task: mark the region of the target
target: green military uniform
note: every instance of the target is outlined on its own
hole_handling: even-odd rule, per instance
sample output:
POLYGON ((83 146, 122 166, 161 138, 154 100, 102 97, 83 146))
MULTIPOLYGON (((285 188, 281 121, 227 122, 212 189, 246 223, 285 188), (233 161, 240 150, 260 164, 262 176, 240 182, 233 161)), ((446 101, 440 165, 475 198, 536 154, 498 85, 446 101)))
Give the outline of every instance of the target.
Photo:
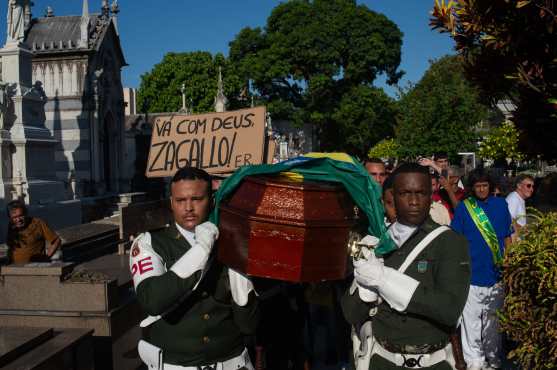
POLYGON ((238 306, 233 300, 231 295, 227 268, 214 259, 209 261, 203 277, 199 282, 202 271, 197 271, 185 279, 170 271, 170 267, 192 247, 174 225, 150 234, 153 253, 146 253, 140 249, 149 249, 139 243, 132 248, 132 272, 138 300, 146 312, 151 316, 162 315, 160 319, 149 326, 145 340, 163 350, 163 363, 185 366, 198 366, 211 364, 227 360, 241 354, 245 348, 244 335, 254 335, 258 319, 258 307, 253 293, 250 294, 248 302, 245 306, 238 306), (164 263, 165 269, 164 273, 156 271, 158 258, 164 263), (141 269, 149 277, 142 279, 135 279, 141 269))
MULTIPOLYGON (((377 313, 372 319, 373 336, 384 348, 394 353, 407 353, 414 354, 431 353, 447 346, 450 334, 454 329, 465 305, 470 283, 470 269, 467 242, 463 237, 450 230, 441 234, 422 251, 404 273, 420 282, 404 313, 392 309, 385 301, 379 305, 377 313)), ((383 258, 385 266, 398 269, 418 243, 439 226, 428 218, 401 247, 383 258)), ((370 303, 363 302, 357 294, 346 293, 342 301, 344 314, 349 323, 357 327, 369 319, 370 303)), ((369 368, 378 369, 404 369, 374 353, 369 368)), ((451 369, 450 365, 444 361, 428 368, 442 370, 451 369)))

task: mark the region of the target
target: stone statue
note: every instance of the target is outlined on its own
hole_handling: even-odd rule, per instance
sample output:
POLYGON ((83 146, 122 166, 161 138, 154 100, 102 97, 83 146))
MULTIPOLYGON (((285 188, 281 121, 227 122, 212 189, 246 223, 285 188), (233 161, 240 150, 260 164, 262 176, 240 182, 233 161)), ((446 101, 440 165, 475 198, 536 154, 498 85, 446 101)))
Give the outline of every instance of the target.
POLYGON ((23 42, 25 34, 25 9, 29 7, 29 0, 9 0, 8 4, 7 27, 7 43, 14 42, 23 42))
POLYGON ((0 79, 0 128, 5 128, 5 125, 4 120, 6 116, 6 113, 8 109, 8 104, 9 102, 7 90, 8 90, 8 84, 3 83, 0 79))

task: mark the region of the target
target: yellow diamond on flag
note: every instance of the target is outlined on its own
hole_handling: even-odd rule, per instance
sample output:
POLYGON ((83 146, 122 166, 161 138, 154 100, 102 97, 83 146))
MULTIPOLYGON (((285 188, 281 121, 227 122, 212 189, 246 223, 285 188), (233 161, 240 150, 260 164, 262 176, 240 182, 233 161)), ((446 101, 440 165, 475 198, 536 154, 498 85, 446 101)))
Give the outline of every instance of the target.
POLYGON ((354 161, 352 157, 346 153, 340 152, 325 153, 323 152, 312 152, 303 155, 304 157, 319 158, 329 158, 334 160, 341 161, 354 164, 354 161))

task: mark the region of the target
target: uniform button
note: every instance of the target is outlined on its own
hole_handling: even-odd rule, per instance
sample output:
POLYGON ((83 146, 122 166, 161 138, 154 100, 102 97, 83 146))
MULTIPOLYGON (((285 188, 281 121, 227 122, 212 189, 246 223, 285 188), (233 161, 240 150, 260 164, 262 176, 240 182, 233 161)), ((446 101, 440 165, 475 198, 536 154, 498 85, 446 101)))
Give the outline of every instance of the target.
POLYGON ((205 335, 202 339, 204 344, 206 344, 210 342, 210 338, 206 336, 205 335))
POLYGON ((210 316, 209 314, 204 314, 203 317, 204 320, 209 320, 210 316))

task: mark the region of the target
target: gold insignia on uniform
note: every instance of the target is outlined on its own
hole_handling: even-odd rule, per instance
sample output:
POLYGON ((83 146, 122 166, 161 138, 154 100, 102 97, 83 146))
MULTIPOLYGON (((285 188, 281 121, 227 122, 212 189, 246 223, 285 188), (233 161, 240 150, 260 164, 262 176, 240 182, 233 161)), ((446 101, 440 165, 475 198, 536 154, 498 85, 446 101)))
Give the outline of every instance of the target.
POLYGON ((131 252, 132 256, 132 257, 136 257, 140 252, 140 250, 138 246, 137 245, 133 247, 131 252))

